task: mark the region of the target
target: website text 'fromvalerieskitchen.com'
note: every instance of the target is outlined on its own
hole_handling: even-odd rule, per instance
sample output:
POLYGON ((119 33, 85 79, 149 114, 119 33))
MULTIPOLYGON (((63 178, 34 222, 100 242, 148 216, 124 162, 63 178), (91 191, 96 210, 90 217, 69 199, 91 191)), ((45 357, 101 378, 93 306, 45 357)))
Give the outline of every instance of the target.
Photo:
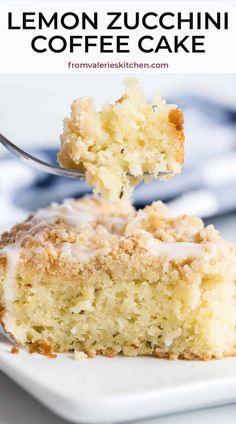
POLYGON ((124 61, 112 62, 109 61, 105 62, 98 62, 100 61, 94 62, 83 63, 77 62, 70 62, 70 60, 67 64, 68 69, 128 69, 126 68, 133 69, 154 69, 152 68, 159 69, 157 68, 164 69, 162 68, 166 69, 170 68, 168 63, 141 63, 133 61, 133 62, 124 61))

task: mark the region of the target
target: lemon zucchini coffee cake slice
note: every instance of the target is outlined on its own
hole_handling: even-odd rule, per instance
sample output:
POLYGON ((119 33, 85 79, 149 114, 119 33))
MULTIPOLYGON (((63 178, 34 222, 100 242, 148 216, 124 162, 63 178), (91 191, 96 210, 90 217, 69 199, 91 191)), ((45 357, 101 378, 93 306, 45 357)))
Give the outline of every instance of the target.
POLYGON ((0 315, 2 325, 7 333, 20 344, 40 353, 76 351, 92 356, 99 354, 110 356, 121 354, 129 356, 144 355, 173 358, 202 359, 218 358, 235 354, 236 334, 235 330, 236 320, 235 286, 236 270, 235 247, 221 238, 213 226, 205 227, 199 218, 188 216, 171 217, 163 203, 157 202, 138 211, 124 201, 113 204, 95 197, 90 197, 80 200, 66 200, 62 205, 55 204, 40 210, 10 231, 2 234, 0 244, 0 315))
POLYGON ((125 93, 113 104, 106 104, 101 111, 96 111, 92 99, 88 97, 78 99, 72 103, 70 117, 64 120, 64 130, 61 136, 61 147, 58 157, 59 163, 66 168, 77 169, 85 172, 87 182, 94 187, 96 192, 113 201, 130 197, 134 186, 143 181, 149 181, 153 178, 168 180, 181 170, 184 159, 184 147, 183 116, 182 111, 174 105, 168 104, 158 95, 154 96, 150 104, 146 99, 136 79, 127 79, 125 83, 125 93), (146 176, 147 172, 152 176, 146 176))

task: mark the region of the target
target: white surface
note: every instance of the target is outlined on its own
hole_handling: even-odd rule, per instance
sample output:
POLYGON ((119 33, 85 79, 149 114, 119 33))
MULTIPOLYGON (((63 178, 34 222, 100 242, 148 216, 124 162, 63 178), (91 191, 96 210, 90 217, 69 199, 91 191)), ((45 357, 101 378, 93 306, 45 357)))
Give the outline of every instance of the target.
POLYGON ((111 359, 100 357, 78 361, 74 360, 73 355, 58 355, 57 359, 52 360, 37 354, 31 355, 22 350, 18 355, 13 355, 9 352, 11 344, 6 338, 1 336, 0 341, 0 369, 8 375, 45 405, 60 416, 77 423, 106 423, 146 418, 151 416, 177 412, 236 401, 236 358, 229 358, 224 360, 204 362, 196 361, 178 361, 158 360, 154 358, 125 358, 119 357, 111 359))
MULTIPOLYGON (((30 396, 5 375, 0 372, 0 424, 68 424, 69 422, 53 414, 30 396), (14 408, 12 406, 14 401, 14 408)), ((150 419, 151 420, 139 421, 137 424, 197 424, 201 423, 206 424, 235 424, 236 420, 236 405, 227 405, 229 406, 224 406, 186 413, 150 419)))

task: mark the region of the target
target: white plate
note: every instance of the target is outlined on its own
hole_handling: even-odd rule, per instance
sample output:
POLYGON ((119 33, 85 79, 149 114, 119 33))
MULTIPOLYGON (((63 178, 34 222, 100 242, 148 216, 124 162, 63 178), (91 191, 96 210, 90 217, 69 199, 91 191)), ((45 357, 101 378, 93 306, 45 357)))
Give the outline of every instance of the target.
POLYGON ((112 359, 99 357, 77 361, 69 354, 61 354, 55 359, 49 359, 43 356, 36 354, 31 355, 22 349, 17 356, 10 353, 11 342, 7 340, 4 336, 0 335, 0 369, 51 410, 63 417, 77 423, 107 423, 138 419, 203 407, 228 403, 236 401, 236 358, 230 358, 206 362, 192 361, 171 361, 152 358, 129 358, 117 357, 112 359))

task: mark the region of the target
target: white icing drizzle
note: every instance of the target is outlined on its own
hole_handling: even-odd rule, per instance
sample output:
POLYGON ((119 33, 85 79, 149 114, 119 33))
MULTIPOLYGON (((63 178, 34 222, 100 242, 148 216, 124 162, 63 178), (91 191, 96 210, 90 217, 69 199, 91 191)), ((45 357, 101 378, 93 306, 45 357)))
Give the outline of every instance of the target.
POLYGON ((70 204, 65 204, 58 206, 54 204, 48 209, 40 209, 32 218, 33 221, 40 221, 47 224, 52 224, 58 219, 62 219, 69 225, 80 227, 86 227, 89 223, 95 219, 95 215, 90 212, 80 210, 75 208, 70 204))
POLYGON ((195 243, 187 242, 161 242, 153 238, 145 241, 145 247, 150 254, 157 256, 162 256, 164 255, 172 259, 178 260, 182 260, 188 257, 193 256, 198 256, 202 254, 202 249, 203 245, 195 243))

